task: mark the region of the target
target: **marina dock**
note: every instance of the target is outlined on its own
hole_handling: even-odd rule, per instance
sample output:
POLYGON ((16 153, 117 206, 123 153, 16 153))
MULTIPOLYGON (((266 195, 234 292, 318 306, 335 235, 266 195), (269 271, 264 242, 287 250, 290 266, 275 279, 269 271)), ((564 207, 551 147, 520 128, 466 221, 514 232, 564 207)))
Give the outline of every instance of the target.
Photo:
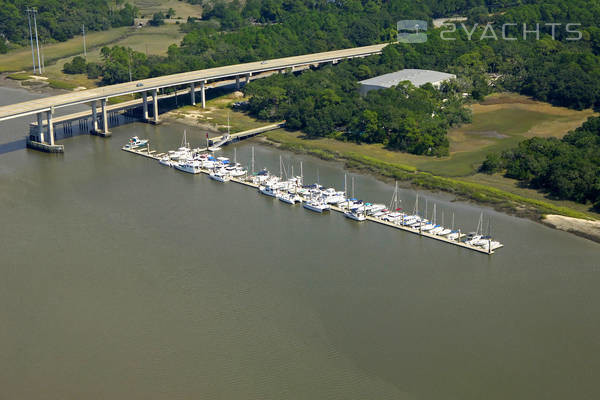
MULTIPOLYGON (((412 227, 396 224, 382 219, 371 216, 366 216, 366 220, 389 227, 412 233, 420 236, 425 237, 473 251, 484 254, 494 254, 494 250, 504 246, 500 245, 494 249, 486 249, 465 243, 462 240, 466 235, 459 232, 459 236, 456 240, 452 240, 446 237, 432 234, 412 227)), ((164 153, 159 153, 147 147, 130 149, 123 147, 122 150, 133 154, 158 161, 166 154, 164 153)), ((260 186, 244 179, 231 177, 230 182, 232 182, 256 189, 260 186)), ((331 205, 329 210, 340 213, 344 213, 344 209, 338 206, 331 205)), ((211 172, 207 169, 201 169, 201 173, 207 175, 211 172)))

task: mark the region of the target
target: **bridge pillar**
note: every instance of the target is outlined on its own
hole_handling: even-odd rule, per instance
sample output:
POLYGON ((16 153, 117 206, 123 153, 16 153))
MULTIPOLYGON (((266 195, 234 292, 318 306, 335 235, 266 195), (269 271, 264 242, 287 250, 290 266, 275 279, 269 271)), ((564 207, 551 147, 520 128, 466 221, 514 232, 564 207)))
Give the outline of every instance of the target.
POLYGON ((206 108, 205 88, 206 82, 207 81, 201 81, 201 102, 203 110, 205 108, 206 108))
POLYGON ((43 143, 44 141, 43 119, 43 114, 44 113, 40 112, 38 113, 37 114, 37 121, 38 127, 37 125, 38 133, 38 138, 39 142, 43 143))
POLYGON ((155 124, 159 124, 158 107, 158 93, 157 89, 152 90, 153 108, 153 119, 152 123, 155 124))
POLYGON ((52 121, 53 107, 48 111, 46 112, 47 124, 47 137, 50 143, 44 142, 43 123, 43 112, 37 113, 38 130, 35 135, 30 135, 25 142, 27 147, 35 150, 52 153, 64 153, 64 146, 55 144, 53 120, 52 121))
POLYGON ((251 77, 252 73, 247 73, 245 76, 245 84, 247 85, 250 81, 250 75, 251 77))
POLYGON ((239 75, 236 75, 236 90, 239 90, 240 88, 240 79, 239 75))
POLYGON ((191 83, 190 88, 191 103, 192 105, 196 105, 195 94, 195 84, 193 83, 191 83))
POLYGON ((50 146, 54 146, 54 130, 52 118, 52 110, 48 111, 47 112, 47 128, 48 138, 50 146))
POLYGON ((106 105, 107 105, 107 99, 105 98, 101 100, 102 113, 103 127, 102 132, 98 133, 102 136, 107 137, 105 136, 110 136, 110 133, 108 129, 108 121, 106 105))
POLYGON ((143 92, 142 94, 143 98, 143 119, 144 121, 148 121, 148 103, 147 92, 143 92))
POLYGON ((96 101, 92 102, 92 128, 91 132, 95 135, 98 131, 98 123, 97 108, 96 101))

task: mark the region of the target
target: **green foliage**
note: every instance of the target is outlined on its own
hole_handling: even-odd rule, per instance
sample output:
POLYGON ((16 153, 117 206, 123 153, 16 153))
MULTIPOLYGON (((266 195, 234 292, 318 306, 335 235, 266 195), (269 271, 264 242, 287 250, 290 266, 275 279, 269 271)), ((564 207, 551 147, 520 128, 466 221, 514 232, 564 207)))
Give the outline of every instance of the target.
POLYGON ((155 26, 159 26, 164 24, 165 15, 161 11, 157 13, 154 13, 152 18, 149 22, 150 25, 155 26))
POLYGON ((80 56, 75 56, 71 62, 69 62, 65 63, 63 67, 63 71, 68 74, 78 74, 85 73, 86 71, 86 62, 84 58, 80 56))
POLYGON ((105 30, 112 27, 133 25, 134 19, 137 13, 137 9, 128 3, 114 10, 113 0, 0 0, 0 38, 4 37, 11 42, 27 46, 29 42, 29 24, 26 9, 33 7, 38 8, 37 21, 38 32, 42 42, 55 41, 64 41, 77 35, 81 34, 82 24, 86 25, 86 30, 91 31, 105 30))
POLYGON ((321 137, 326 136, 344 140, 371 143, 381 143, 392 149, 402 150, 417 154, 436 155, 447 155, 449 146, 445 131, 452 125, 470 121, 469 111, 463 106, 460 93, 447 85, 440 91, 428 85, 418 89, 407 82, 393 88, 371 91, 364 97, 359 96, 357 80, 364 77, 365 71, 388 72, 396 67, 392 63, 394 49, 385 49, 383 56, 343 62, 338 65, 304 72, 297 76, 291 74, 277 75, 254 81, 243 89, 250 98, 248 111, 256 117, 273 121, 286 119, 288 128, 305 132, 308 136, 321 137))
POLYGON ((516 148, 505 151, 500 154, 490 154, 481 167, 482 171, 490 173, 504 171, 508 177, 520 180, 532 187, 545 190, 551 195, 561 199, 573 200, 582 203, 591 202, 597 204, 600 200, 600 118, 592 117, 580 127, 570 132, 561 140, 554 138, 545 139, 539 138, 533 138, 520 143, 516 148))

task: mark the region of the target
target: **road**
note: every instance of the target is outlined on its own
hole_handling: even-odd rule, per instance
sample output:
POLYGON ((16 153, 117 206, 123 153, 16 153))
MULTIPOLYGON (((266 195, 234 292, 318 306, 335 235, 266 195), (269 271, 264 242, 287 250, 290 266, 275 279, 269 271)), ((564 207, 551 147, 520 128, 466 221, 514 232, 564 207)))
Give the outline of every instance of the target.
POLYGON ((366 56, 379 53, 388 44, 378 44, 369 46, 318 53, 283 58, 233 65, 176 74, 96 88, 82 91, 69 93, 0 107, 0 121, 6 120, 64 107, 105 99, 122 95, 205 81, 258 73, 289 68, 303 65, 329 62, 349 58, 366 56))

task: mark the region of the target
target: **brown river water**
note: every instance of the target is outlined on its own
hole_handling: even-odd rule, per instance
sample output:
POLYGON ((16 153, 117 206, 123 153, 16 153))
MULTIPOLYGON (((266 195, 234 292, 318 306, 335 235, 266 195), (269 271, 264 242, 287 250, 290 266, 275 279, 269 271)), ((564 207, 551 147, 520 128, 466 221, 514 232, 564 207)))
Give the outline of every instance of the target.
MULTIPOLYGON (((599 244, 543 226, 436 194, 420 193, 420 203, 437 204, 437 213, 467 231, 475 229, 481 211, 492 220, 493 236, 506 245, 491 257, 371 223, 358 224, 338 214, 315 215, 298 206, 291 207, 235 183, 219 184, 202 175, 191 176, 119 150, 130 136, 148 137, 153 148, 164 151, 179 146, 184 127, 176 124, 156 126, 138 123, 113 128, 109 140, 85 135, 62 139, 65 155, 47 155, 23 148, 28 118, 0 123, 0 399, 476 399, 600 399, 600 259, 599 244)), ((306 180, 343 188, 344 171, 339 165, 262 146, 256 140, 237 143, 237 161, 247 164, 254 146, 257 166, 278 170, 279 156, 297 172, 302 161, 306 180)), ((376 202, 390 202, 393 186, 364 175, 355 175, 355 196, 376 202)), ((39 97, 21 90, 1 88, 0 105, 39 97)), ((403 206, 412 211, 416 192, 400 190, 403 206)), ((187 127, 191 144, 201 145, 205 133, 187 127)), ((233 145, 222 152, 232 158, 233 145)))

